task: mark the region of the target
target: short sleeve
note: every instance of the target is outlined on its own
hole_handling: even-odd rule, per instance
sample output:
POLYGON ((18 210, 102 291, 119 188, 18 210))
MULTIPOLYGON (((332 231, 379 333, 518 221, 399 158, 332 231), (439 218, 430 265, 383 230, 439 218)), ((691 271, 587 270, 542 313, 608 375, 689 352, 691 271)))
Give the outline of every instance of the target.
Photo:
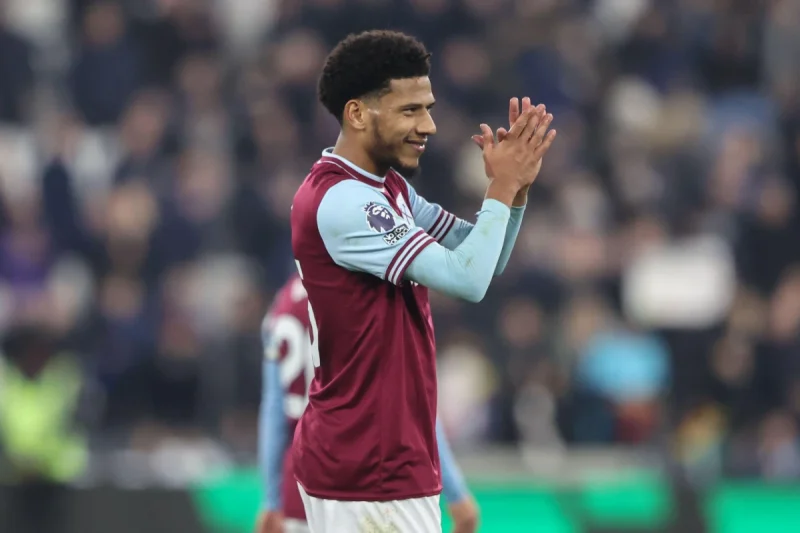
POLYGON ((429 202, 421 196, 417 194, 412 185, 406 181, 411 208, 414 218, 418 225, 428 233, 432 238, 438 242, 442 242, 456 223, 457 217, 437 204, 429 202))
POLYGON ((355 180, 345 180, 336 184, 326 192, 318 207, 317 218, 318 229, 327 250, 335 263, 349 270, 368 273, 397 285, 401 284, 406 270, 419 253, 435 241, 423 229, 407 219, 400 216, 390 205, 386 197, 374 188, 355 180))
POLYGON ((275 344, 273 335, 272 334, 272 327, 274 322, 274 318, 270 312, 263 320, 261 326, 261 335, 263 354, 265 359, 270 360, 277 360, 279 356, 278 348, 275 344))

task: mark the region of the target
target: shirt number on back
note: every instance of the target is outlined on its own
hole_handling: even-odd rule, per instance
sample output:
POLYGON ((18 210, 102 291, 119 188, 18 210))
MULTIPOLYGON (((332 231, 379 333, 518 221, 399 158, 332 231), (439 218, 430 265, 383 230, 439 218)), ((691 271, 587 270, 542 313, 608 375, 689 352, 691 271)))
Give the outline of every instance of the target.
MULTIPOLYGON (((310 328, 310 347, 311 359, 314 367, 317 368, 320 366, 320 358, 318 342, 318 327, 317 323, 310 300, 308 302, 308 309, 310 328)), ((303 280, 303 273, 299 261, 296 260, 296 266, 301 280, 303 280)))
POLYGON ((271 344, 272 356, 276 358, 281 348, 285 346, 284 356, 280 361, 280 377, 281 385, 284 390, 289 391, 296 380, 304 374, 302 394, 287 392, 284 398, 284 411, 287 417, 294 419, 299 419, 305 409, 308 399, 307 393, 309 385, 314 375, 314 369, 311 365, 306 351, 308 347, 306 328, 295 318, 288 315, 284 315, 277 318, 271 327, 271 344))

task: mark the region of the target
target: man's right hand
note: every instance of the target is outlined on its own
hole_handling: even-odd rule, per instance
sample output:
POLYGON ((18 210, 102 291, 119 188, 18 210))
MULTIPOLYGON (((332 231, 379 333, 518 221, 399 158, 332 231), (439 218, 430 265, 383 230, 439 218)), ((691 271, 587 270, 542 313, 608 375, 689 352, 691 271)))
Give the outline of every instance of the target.
POLYGON ((483 139, 483 155, 485 163, 494 178, 487 192, 487 198, 493 198, 511 206, 514 197, 519 190, 531 184, 538 174, 541 159, 549 149, 556 135, 555 130, 547 131, 553 117, 545 112, 544 107, 530 107, 520 115, 506 135, 502 142, 495 143, 493 132, 487 124, 481 124, 483 139))
POLYGON ((256 533, 283 533, 283 514, 279 511, 263 511, 259 516, 256 528, 256 533))

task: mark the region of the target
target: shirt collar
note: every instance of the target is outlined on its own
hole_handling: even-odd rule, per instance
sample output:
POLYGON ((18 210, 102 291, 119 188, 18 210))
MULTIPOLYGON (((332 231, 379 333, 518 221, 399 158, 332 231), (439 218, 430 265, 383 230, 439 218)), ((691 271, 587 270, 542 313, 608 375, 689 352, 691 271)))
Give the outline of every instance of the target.
POLYGON ((342 163, 359 176, 381 184, 385 183, 385 178, 366 171, 345 158, 333 153, 333 147, 323 150, 322 155, 322 159, 333 159, 342 163))

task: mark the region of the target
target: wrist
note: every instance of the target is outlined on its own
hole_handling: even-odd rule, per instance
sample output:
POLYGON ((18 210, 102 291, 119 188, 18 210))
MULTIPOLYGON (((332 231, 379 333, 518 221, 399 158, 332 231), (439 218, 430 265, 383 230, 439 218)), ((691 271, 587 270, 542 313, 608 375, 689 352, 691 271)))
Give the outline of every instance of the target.
POLYGON ((519 191, 519 189, 515 186, 506 182, 502 182, 495 179, 491 181, 487 189, 485 198, 496 200, 510 207, 512 206, 519 191))
POLYGON ((531 185, 525 185, 517 192, 513 200, 512 207, 522 207, 526 206, 527 202, 528 193, 531 185))

